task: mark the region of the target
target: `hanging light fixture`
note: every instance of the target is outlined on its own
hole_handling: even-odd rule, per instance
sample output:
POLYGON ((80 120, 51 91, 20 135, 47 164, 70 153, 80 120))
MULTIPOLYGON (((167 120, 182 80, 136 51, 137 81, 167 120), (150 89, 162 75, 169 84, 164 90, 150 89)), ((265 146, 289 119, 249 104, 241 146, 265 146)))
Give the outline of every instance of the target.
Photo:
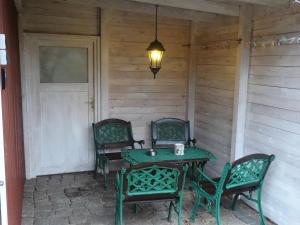
POLYGON ((156 5, 155 30, 155 39, 154 41, 150 43, 149 47, 147 49, 148 55, 150 62, 150 69, 154 75, 154 79, 156 78, 156 74, 158 73, 161 68, 161 63, 162 59, 165 49, 163 45, 157 38, 157 17, 158 5, 156 5))

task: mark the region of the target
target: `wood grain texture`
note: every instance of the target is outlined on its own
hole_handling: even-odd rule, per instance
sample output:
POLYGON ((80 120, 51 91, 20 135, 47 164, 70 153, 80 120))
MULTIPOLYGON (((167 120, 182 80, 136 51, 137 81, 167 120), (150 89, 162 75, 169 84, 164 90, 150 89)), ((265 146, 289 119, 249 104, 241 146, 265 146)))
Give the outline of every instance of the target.
POLYGON ((0 33, 5 33, 7 40, 7 52, 10 59, 7 68, 7 73, 8 73, 6 89, 2 91, 2 104, 3 126, 5 160, 6 184, 7 202, 8 218, 8 225, 21 225, 21 219, 24 181, 25 177, 23 139, 21 91, 20 64, 19 55, 18 32, 17 13, 13 1, 7 0, 0 0, 0 22, 0 33))
MULTIPOLYGON (((218 47, 210 49, 204 49, 198 47, 197 63, 196 86, 195 109, 195 136, 198 145, 212 152, 217 156, 218 160, 214 162, 210 162, 207 168, 210 174, 214 176, 219 175, 222 170, 225 163, 230 161, 231 149, 232 117, 233 119, 233 103, 235 80, 237 51, 237 47, 225 48, 218 47)), ((234 23, 220 24, 204 26, 199 27, 198 31, 195 38, 198 45, 211 44, 212 41, 231 39, 236 39, 238 36, 238 25, 235 20, 234 23)))
POLYGON ((108 72, 108 109, 109 117, 114 118, 119 118, 132 121, 133 127, 133 131, 135 139, 144 139, 146 142, 146 146, 150 146, 150 124, 151 120, 156 120, 163 117, 173 117, 185 119, 187 115, 186 111, 189 62, 189 48, 185 46, 190 42, 190 25, 189 21, 177 19, 172 19, 163 17, 159 18, 159 39, 164 45, 166 49, 162 64, 162 68, 155 80, 153 79, 153 75, 150 71, 146 49, 154 37, 154 24, 153 17, 148 15, 114 10, 110 10, 109 14, 106 13, 106 42, 109 50, 107 62, 109 62, 107 70, 108 72))
MULTIPOLYGON (((300 199, 299 184, 300 186, 300 177, 293 175, 300 172, 300 168, 299 164, 300 156, 299 148, 300 144, 300 88, 299 84, 300 74, 300 48, 296 45, 290 46, 283 46, 260 48, 252 49, 250 68, 246 130, 245 137, 245 154, 249 154, 257 152, 276 155, 276 159, 271 167, 270 172, 267 176, 263 196, 263 205, 265 215, 275 222, 282 225, 295 224, 300 220, 300 210, 294 199, 300 199)), ((264 17, 257 17, 254 21, 254 37, 260 36, 267 39, 273 36, 277 37, 285 33, 299 32, 300 30, 298 23, 300 16, 299 7, 295 7, 287 10, 278 10, 264 17)))
POLYGON ((23 30, 25 32, 51 33, 56 34, 69 34, 92 35, 99 35, 100 33, 99 19, 100 15, 99 11, 96 7, 80 5, 71 5, 63 3, 47 2, 43 1, 31 0, 27 0, 23 2, 24 6, 20 16, 20 20, 22 24, 23 30))

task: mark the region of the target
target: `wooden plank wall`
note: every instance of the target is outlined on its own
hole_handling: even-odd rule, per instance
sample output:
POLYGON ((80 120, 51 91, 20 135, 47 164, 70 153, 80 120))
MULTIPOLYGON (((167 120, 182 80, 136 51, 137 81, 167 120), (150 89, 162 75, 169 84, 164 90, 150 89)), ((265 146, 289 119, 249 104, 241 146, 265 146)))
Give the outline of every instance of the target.
MULTIPOLYGON (((300 198, 300 163, 300 64, 300 45, 289 45, 291 46, 265 47, 259 47, 252 49, 248 97, 248 107, 245 140, 245 154, 250 154, 256 152, 261 152, 269 154, 275 154, 277 158, 272 166, 266 180, 263 196, 263 202, 265 214, 279 225, 298 224, 300 220, 300 210, 298 201, 300 198)), ((300 17, 299 6, 286 11, 282 10, 278 13, 255 18, 254 22, 253 35, 254 39, 260 37, 271 41, 273 37, 278 37, 286 33, 300 32, 300 26, 298 22, 300 17)))
POLYGON ((165 117, 173 117, 185 119, 186 115, 186 101, 188 70, 188 64, 189 50, 188 46, 190 38, 190 24, 188 20, 183 20, 159 17, 159 39, 164 45, 166 49, 161 70, 155 80, 148 67, 148 58, 145 50, 154 38, 154 17, 142 14, 119 11, 111 11, 108 21, 109 33, 108 39, 109 49, 109 82, 108 99, 109 117, 114 118, 120 118, 132 121, 134 135, 136 139, 145 139, 147 147, 151 145, 150 136, 150 121, 165 117))
POLYGON ((2 100, 2 112, 4 144, 5 163, 6 183, 7 204, 8 216, 8 225, 20 225, 21 221, 23 194, 25 175, 23 137, 22 112, 21 83, 19 49, 17 13, 13 1, 9 0, 0 0, 0 33, 5 33, 7 40, 7 53, 9 57, 9 63, 7 66, 7 75, 6 90, 1 90, 2 100))
POLYGON ((229 47, 215 46, 223 42, 221 40, 236 39, 238 34, 238 22, 234 21, 227 24, 211 24, 207 26, 200 25, 197 32, 196 43, 198 50, 196 85, 195 112, 195 136, 198 145, 212 152, 217 156, 218 160, 214 162, 209 163, 208 170, 211 175, 218 175, 222 171, 224 164, 230 160, 233 107, 233 103, 235 79, 235 71, 237 48, 236 44, 229 47), (208 46, 208 49, 203 49, 202 45, 208 46))
POLYGON ((57 3, 53 2, 51 3, 47 0, 28 0, 24 1, 24 7, 23 11, 19 14, 20 18, 21 26, 24 32, 42 33, 65 34, 92 35, 100 35, 100 21, 99 17, 100 11, 96 7, 92 7, 81 5, 73 5, 65 3, 57 3))

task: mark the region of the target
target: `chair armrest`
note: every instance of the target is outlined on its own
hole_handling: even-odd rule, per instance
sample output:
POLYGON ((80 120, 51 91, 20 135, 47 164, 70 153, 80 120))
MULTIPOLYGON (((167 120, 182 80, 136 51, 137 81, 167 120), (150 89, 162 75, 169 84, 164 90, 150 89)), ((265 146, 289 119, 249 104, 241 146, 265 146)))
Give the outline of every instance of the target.
POLYGON ((189 146, 192 142, 194 147, 196 143, 196 139, 189 139, 188 142, 189 146))
POLYGON ((140 140, 138 141, 134 140, 134 144, 135 143, 139 144, 142 149, 144 147, 142 146, 146 143, 145 142, 144 140, 140 140))
MULTIPOLYGON (((204 173, 201 169, 198 168, 196 169, 197 171, 200 175, 202 177, 207 181, 214 185, 216 188, 218 184, 218 183, 213 180, 204 173)), ((198 177, 198 181, 201 181, 201 177, 200 180, 198 177)))

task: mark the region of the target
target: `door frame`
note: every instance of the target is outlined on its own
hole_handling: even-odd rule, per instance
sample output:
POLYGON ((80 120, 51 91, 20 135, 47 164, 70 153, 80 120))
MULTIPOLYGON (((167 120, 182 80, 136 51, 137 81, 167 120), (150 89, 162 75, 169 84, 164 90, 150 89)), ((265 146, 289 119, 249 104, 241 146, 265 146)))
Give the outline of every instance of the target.
POLYGON ((21 46, 22 46, 21 54, 22 68, 21 76, 22 94, 23 117, 24 137, 24 142, 26 178, 28 179, 36 177, 38 173, 35 170, 35 163, 32 157, 33 151, 39 148, 39 141, 35 141, 34 135, 36 132, 32 125, 37 118, 33 118, 31 111, 32 99, 32 90, 31 84, 33 77, 29 75, 33 72, 37 73, 40 71, 33 71, 34 69, 39 67, 33 59, 37 57, 33 47, 36 46, 36 42, 49 41, 59 41, 63 40, 74 41, 81 41, 90 42, 93 47, 93 54, 94 62, 93 60, 94 97, 94 120, 98 121, 100 113, 99 109, 100 95, 100 52, 100 38, 96 36, 72 35, 49 34, 31 33, 23 33, 21 46))
MULTIPOLYGON (((0 224, 2 225, 6 225, 8 224, 7 205, 6 185, 5 163, 4 143, 3 130, 3 126, 2 107, 2 94, 0 89, 0 181, 4 182, 3 183, 3 186, 0 185, 0 213, 1 211, 0 220, 1 218, 0 224)), ((1 64, 0 66, 1 68, 1 64)))

